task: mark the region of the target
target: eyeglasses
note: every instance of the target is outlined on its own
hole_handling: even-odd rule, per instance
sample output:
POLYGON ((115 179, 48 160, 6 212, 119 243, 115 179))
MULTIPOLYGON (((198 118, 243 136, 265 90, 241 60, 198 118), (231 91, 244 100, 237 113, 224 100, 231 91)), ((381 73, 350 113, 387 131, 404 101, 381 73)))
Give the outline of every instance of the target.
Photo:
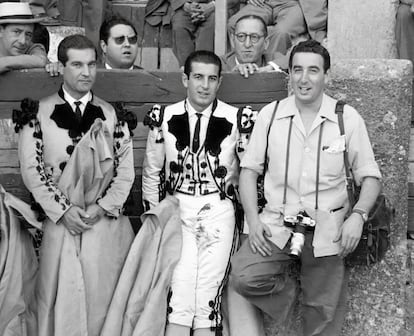
POLYGON ((259 42, 260 39, 264 37, 264 35, 260 35, 255 33, 252 34, 240 33, 235 34, 235 35, 238 41, 243 43, 244 42, 245 42, 247 37, 249 37, 251 42, 252 43, 254 44, 259 42))
POLYGON ((114 42, 118 45, 122 45, 125 41, 126 38, 130 44, 136 44, 138 39, 137 35, 133 35, 135 36, 125 36, 113 37, 114 42))

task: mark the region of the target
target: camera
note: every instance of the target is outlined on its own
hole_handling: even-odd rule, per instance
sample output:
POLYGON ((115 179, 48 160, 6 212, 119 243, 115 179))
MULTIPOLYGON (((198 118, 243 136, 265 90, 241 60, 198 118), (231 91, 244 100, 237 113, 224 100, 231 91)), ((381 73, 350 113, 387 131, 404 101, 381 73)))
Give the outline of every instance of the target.
POLYGON ((288 227, 292 228, 293 232, 291 238, 290 251, 289 255, 293 257, 298 258, 301 254, 305 239, 305 235, 306 230, 313 230, 316 223, 305 211, 301 211, 295 216, 288 215, 284 217, 284 225, 288 227))

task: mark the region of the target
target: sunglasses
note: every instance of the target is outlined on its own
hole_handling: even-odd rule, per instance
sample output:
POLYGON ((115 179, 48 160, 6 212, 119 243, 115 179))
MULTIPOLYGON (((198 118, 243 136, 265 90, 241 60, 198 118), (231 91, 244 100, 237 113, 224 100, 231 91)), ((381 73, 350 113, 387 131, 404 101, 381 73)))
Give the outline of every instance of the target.
POLYGON ((133 35, 135 36, 126 36, 112 37, 116 45, 122 45, 125 41, 127 39, 129 44, 136 44, 138 39, 137 35, 133 35))
POLYGON ((260 39, 264 37, 264 35, 254 34, 256 33, 250 34, 242 33, 239 33, 235 34, 236 37, 239 42, 245 42, 247 37, 249 37, 251 42, 252 43, 254 44, 259 42, 260 39))

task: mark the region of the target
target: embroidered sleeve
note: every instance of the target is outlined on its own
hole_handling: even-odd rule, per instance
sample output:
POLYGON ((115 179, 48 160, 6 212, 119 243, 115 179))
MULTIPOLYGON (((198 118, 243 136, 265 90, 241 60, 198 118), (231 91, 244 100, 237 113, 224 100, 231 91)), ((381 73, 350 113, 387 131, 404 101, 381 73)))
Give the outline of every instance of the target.
POLYGON ((165 149, 163 136, 161 126, 163 119, 163 115, 164 109, 159 105, 155 105, 148 113, 144 122, 144 124, 149 126, 150 129, 148 135, 146 149, 143 166, 142 181, 142 196, 145 210, 153 207, 164 197, 165 191, 164 165, 165 161, 165 149))
POLYGON ((113 105, 114 108, 119 122, 126 122, 126 123, 128 127, 131 138, 133 136, 133 132, 132 132, 137 126, 137 118, 135 114, 131 111, 127 110, 123 102, 115 102, 113 105))
POLYGON ((130 125, 126 120, 117 120, 114 133, 114 176, 105 192, 97 202, 110 216, 117 217, 122 213, 123 206, 127 199, 134 181, 135 176, 133 154, 133 144, 130 125))
POLYGON ((257 118, 258 112, 253 110, 251 106, 247 106, 245 107, 239 108, 237 115, 237 125, 239 133, 239 137, 237 143, 237 154, 241 160, 244 154, 246 149, 249 142, 250 136, 257 118))
POLYGON ((21 111, 13 111, 13 120, 15 123, 15 129, 19 134, 19 140, 18 153, 22 178, 24 183, 32 194, 34 198, 44 210, 46 214, 55 224, 71 206, 69 199, 59 190, 52 178, 51 173, 46 172, 43 157, 43 148, 42 133, 40 124, 37 118, 38 102, 36 102, 25 99, 21 105, 21 111))

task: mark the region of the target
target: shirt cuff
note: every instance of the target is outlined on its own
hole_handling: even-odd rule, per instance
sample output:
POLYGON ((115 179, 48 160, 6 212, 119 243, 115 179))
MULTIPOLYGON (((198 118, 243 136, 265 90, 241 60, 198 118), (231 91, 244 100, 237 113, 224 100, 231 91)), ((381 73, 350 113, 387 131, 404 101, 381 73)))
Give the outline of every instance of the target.
POLYGON ((275 71, 282 72, 282 70, 275 62, 271 61, 270 62, 269 60, 268 65, 271 65, 275 71))

